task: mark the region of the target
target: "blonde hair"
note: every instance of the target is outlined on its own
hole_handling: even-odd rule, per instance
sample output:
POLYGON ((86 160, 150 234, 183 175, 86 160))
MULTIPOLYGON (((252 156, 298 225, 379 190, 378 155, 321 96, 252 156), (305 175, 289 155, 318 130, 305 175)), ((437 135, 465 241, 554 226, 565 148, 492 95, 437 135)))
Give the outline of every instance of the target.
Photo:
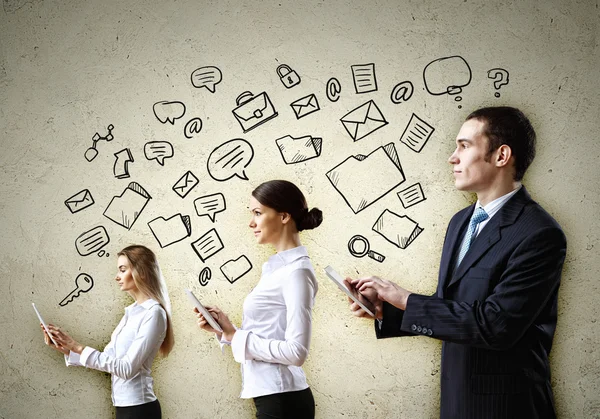
POLYGON ((174 345, 174 336, 171 317, 171 305, 166 285, 155 254, 147 247, 140 245, 131 245, 121 250, 117 256, 124 256, 128 259, 134 282, 139 291, 157 301, 165 311, 167 316, 167 326, 165 338, 159 350, 160 354, 165 357, 170 353, 174 345))

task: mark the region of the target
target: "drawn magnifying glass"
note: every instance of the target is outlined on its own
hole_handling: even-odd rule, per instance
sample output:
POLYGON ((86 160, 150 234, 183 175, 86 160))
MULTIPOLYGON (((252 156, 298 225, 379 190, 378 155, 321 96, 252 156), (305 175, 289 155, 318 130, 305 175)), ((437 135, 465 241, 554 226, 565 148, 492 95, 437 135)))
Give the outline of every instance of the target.
POLYGON ((360 235, 355 235, 349 240, 348 245, 348 249, 351 254, 356 257, 360 258, 366 255, 371 258, 379 262, 384 262, 385 256, 370 249, 370 245, 368 240, 364 236, 360 235))

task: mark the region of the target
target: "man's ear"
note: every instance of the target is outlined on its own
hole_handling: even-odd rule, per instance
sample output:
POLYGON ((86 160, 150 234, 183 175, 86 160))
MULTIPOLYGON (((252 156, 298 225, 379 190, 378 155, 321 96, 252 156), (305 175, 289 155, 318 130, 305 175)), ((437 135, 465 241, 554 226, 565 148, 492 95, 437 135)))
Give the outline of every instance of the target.
POLYGON ((495 157, 495 162, 494 162, 497 167, 506 167, 510 163, 512 155, 512 150, 507 144, 503 144, 496 150, 495 157))

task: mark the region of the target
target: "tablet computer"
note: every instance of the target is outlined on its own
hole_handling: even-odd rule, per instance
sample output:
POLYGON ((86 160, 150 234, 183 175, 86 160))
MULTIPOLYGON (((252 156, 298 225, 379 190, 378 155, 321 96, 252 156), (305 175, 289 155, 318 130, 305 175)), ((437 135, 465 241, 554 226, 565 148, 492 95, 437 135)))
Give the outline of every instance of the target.
POLYGON ((356 290, 351 290, 344 284, 344 280, 331 266, 327 266, 324 270, 328 277, 347 295, 355 302, 368 314, 373 317, 375 317, 374 308, 366 298, 359 298, 361 297, 360 293, 356 290))
POLYGON ((32 302, 33 309, 34 309, 40 321, 51 340, 54 344, 55 346, 59 346, 55 340, 53 338, 51 332, 50 332, 46 323, 39 312, 35 305, 36 304, 32 302))
POLYGON ((214 329, 221 333, 224 332, 216 320, 204 306, 200 302, 196 297, 191 290, 185 289, 186 294, 187 294, 189 299, 192 303, 204 317, 213 329, 214 329))

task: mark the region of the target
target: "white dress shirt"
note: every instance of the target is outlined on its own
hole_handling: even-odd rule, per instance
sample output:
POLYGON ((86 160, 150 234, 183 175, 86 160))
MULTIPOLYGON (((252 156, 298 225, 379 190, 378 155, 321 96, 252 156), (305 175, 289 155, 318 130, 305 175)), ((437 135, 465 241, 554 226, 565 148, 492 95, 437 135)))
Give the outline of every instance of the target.
POLYGON ((151 367, 154 359, 166 335, 167 319, 166 312, 156 300, 149 299, 141 304, 135 303, 125 308, 125 314, 112 334, 110 341, 102 352, 90 347, 85 347, 80 355, 72 351, 65 358, 68 366, 74 365, 83 366, 110 373, 112 380, 112 400, 114 406, 121 407, 139 405, 157 400, 153 390, 153 380, 151 376, 151 367))
POLYGON ((312 312, 318 287, 316 277, 305 246, 301 246, 272 255, 264 265, 260 281, 246 298, 243 307, 243 316, 242 327, 236 331, 231 343, 234 359, 241 364, 242 376, 242 385, 241 398, 252 398, 265 395, 302 390, 308 388, 305 375, 301 367, 308 355, 312 328, 312 312))

